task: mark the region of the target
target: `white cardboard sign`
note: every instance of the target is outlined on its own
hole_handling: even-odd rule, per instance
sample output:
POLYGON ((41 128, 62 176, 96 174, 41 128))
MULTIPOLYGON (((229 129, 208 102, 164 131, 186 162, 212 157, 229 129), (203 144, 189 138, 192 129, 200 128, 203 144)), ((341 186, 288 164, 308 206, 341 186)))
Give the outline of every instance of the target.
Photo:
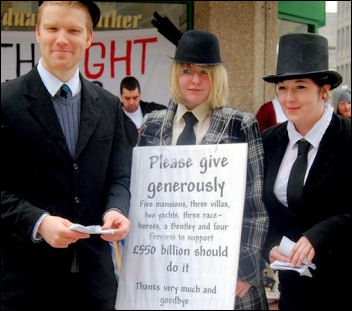
POLYGON ((131 205, 129 215, 131 222, 131 230, 126 239, 116 303, 116 309, 233 309, 234 305, 246 182, 247 144, 222 144, 218 145, 138 147, 134 147, 131 181, 131 205))

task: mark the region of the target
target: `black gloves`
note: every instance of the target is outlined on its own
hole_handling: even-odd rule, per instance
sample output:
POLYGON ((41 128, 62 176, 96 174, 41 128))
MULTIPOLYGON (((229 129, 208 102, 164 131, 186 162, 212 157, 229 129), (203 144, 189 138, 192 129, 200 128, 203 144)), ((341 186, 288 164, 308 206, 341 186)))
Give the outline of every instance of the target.
POLYGON ((153 15, 155 19, 153 19, 151 23, 157 28, 159 33, 160 33, 167 39, 177 46, 178 42, 181 37, 183 33, 166 17, 162 17, 156 12, 154 12, 153 15))

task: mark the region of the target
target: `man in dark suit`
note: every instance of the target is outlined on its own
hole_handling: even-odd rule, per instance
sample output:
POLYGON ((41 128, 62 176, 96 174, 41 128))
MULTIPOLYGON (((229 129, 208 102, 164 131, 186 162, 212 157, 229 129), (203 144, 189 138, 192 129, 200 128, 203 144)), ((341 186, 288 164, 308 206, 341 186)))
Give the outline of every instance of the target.
POLYGON ((158 110, 166 109, 166 106, 161 105, 153 102, 145 102, 140 99, 141 95, 140 85, 137 79, 131 76, 123 78, 120 84, 120 92, 123 105, 124 119, 124 124, 131 147, 135 146, 137 142, 138 136, 145 114, 158 110))
POLYGON ((87 81, 79 72, 78 65, 92 41, 92 29, 100 19, 100 9, 92 2, 55 2, 45 1, 40 5, 36 30, 36 37, 41 53, 39 64, 25 75, 1 85, 2 173, 1 206, 1 309, 93 309, 106 310, 114 308, 117 287, 109 243, 124 238, 131 226, 127 218, 130 196, 129 187, 131 152, 123 126, 121 104, 118 98, 100 87, 87 81), (92 235, 71 230, 72 223, 87 225, 102 225, 102 229, 115 229, 113 234, 92 235))

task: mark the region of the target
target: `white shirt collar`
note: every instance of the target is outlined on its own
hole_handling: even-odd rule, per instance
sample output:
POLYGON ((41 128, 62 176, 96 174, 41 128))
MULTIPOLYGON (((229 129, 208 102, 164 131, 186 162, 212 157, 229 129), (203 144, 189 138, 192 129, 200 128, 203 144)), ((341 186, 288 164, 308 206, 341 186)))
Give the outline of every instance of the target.
POLYGON ((188 111, 191 111, 200 123, 201 122, 207 117, 211 110, 208 103, 204 103, 199 105, 198 106, 191 110, 188 110, 185 105, 179 104, 178 105, 176 114, 175 119, 176 121, 180 121, 185 113, 188 111))
MULTIPOLYGON (((314 125, 311 129, 305 136, 304 138, 312 145, 316 148, 318 147, 323 136, 331 121, 333 113, 333 108, 327 103, 325 103, 324 111, 322 116, 314 125)), ((298 141, 303 138, 303 137, 300 133, 296 131, 294 124, 289 120, 287 126, 288 134, 289 138, 291 146, 292 146, 298 141)))
POLYGON ((46 69, 43 67, 41 59, 40 59, 37 67, 40 77, 51 96, 54 97, 60 88, 64 83, 69 86, 72 93, 72 96, 74 96, 80 92, 81 88, 81 83, 79 77, 79 71, 78 67, 77 70, 73 76, 69 81, 65 82, 62 81, 55 76, 46 69))

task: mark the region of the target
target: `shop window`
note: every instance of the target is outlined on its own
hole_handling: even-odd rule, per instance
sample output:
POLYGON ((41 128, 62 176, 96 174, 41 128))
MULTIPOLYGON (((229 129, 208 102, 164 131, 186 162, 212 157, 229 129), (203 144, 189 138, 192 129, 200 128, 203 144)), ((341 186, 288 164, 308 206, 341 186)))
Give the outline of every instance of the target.
MULTIPOLYGON (((192 16, 190 16, 193 9, 193 1, 176 1, 171 3, 151 2, 111 2, 95 1, 101 11, 101 18, 95 30, 99 31, 112 30, 118 30, 154 28, 151 22, 154 18, 152 13, 156 12, 163 17, 167 17, 182 33, 188 29, 192 28, 192 16)), ((1 1, 1 31, 33 31, 37 20, 38 5, 38 1, 1 1)))

